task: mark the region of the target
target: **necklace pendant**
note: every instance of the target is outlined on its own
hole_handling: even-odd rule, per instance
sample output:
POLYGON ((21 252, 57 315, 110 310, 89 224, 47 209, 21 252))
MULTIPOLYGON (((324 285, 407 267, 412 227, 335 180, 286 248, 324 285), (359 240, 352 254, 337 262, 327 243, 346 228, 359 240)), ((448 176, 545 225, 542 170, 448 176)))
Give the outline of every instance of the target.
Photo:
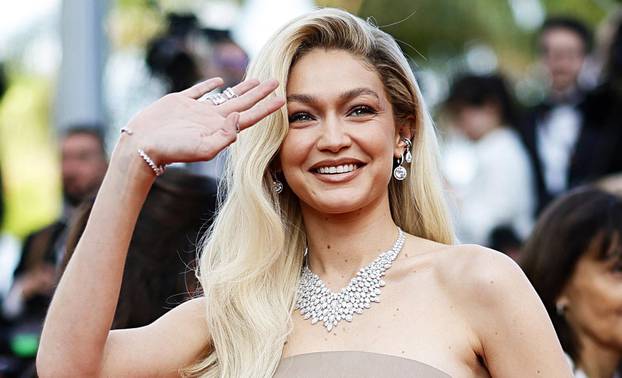
POLYGON ((348 285, 336 293, 330 291, 316 274, 312 272, 306 264, 303 268, 297 293, 296 308, 305 320, 311 320, 312 325, 321 321, 328 332, 332 331, 341 321, 352 322, 354 314, 362 314, 364 310, 371 308, 371 303, 380 303, 381 289, 386 283, 382 278, 400 252, 405 241, 405 235, 402 230, 398 228, 398 237, 391 249, 382 253, 368 265, 362 268, 350 281, 348 285))

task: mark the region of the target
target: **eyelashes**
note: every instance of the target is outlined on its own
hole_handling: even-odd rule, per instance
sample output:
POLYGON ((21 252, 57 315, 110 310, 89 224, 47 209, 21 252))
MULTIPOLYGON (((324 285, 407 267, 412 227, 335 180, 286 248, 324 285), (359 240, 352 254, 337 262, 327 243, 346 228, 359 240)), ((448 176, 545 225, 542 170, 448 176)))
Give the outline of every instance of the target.
POLYGON ((376 110, 369 106, 363 105, 358 105, 354 107, 353 107, 348 114, 348 115, 355 116, 359 117, 367 115, 373 115, 378 114, 376 110))
MULTIPOLYGON (((372 107, 367 105, 356 105, 351 108, 346 114, 347 117, 364 118, 375 115, 379 112, 372 107)), ((291 114, 288 118, 289 123, 300 123, 313 121, 317 119, 315 116, 308 112, 302 111, 291 114)))
POLYGON ((302 122, 306 122, 315 120, 315 119, 310 113, 304 112, 298 112, 293 114, 288 117, 289 123, 302 122))

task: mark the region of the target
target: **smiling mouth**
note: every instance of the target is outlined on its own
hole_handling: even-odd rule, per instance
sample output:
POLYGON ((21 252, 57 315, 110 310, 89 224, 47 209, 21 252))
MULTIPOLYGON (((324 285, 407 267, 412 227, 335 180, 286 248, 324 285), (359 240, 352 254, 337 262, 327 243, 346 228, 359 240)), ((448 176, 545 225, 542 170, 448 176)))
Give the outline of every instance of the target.
POLYGON ((328 166, 319 167, 313 170, 315 173, 332 175, 352 172, 360 168, 363 165, 357 164, 344 164, 340 165, 328 166))

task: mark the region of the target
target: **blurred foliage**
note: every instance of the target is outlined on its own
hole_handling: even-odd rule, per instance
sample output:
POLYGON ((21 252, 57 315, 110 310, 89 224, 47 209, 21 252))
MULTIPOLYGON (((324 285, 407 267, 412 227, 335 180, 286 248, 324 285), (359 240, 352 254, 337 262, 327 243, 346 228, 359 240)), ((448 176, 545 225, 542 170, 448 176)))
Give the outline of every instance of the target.
POLYGON ((348 11, 354 14, 358 14, 362 5, 363 0, 316 0, 315 2, 317 6, 322 7, 327 7, 340 8, 348 11))
POLYGON ((7 207, 6 222, 3 226, 8 232, 21 237, 34 230, 51 222, 60 212, 61 195, 57 152, 54 147, 53 137, 50 133, 49 122, 52 87, 49 78, 28 75, 18 72, 13 72, 9 74, 11 80, 9 89, 0 103, 0 156, 7 207))
POLYGON ((162 13, 158 11, 157 2, 145 0, 117 0, 116 5, 111 8, 107 21, 108 33, 113 49, 121 49, 135 47, 142 48, 153 38, 165 30, 166 27, 164 18, 162 13))
POLYGON ((576 16, 578 18, 594 26, 606 16, 607 11, 612 9, 620 1, 606 0, 544 0, 543 3, 548 14, 553 15, 559 15, 559 14, 576 16))
MULTIPOLYGON (((378 26, 390 33, 401 42, 403 50, 419 65, 424 66, 453 58, 464 54, 465 48, 474 43, 481 43, 491 46, 497 54, 500 66, 506 70, 518 75, 534 59, 534 31, 527 31, 519 28, 515 20, 508 0, 470 0, 466 1, 444 0, 393 0, 389 2, 382 0, 365 0, 358 14, 362 17, 371 17, 378 26)), ((593 26, 605 17, 608 8, 614 6, 614 0, 543 0, 541 2, 547 15, 558 14, 573 15, 593 26)))

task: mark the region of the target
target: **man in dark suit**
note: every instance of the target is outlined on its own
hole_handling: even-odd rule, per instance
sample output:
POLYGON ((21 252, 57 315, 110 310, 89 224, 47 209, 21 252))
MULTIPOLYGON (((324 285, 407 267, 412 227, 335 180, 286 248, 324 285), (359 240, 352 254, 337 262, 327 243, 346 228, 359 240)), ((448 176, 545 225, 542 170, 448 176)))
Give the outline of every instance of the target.
POLYGON ((63 211, 61 217, 50 225, 33 233, 26 238, 19 263, 15 271, 13 284, 3 304, 3 312, 6 317, 20 323, 39 323, 43 320, 54 289, 58 264, 61 262, 65 249, 67 223, 75 207, 90 194, 97 190, 107 169, 107 158, 104 146, 104 138, 97 128, 84 126, 70 128, 63 136, 61 142, 61 164, 63 199, 63 211))
POLYGON ((548 19, 543 25, 538 36, 538 48, 540 59, 548 77, 549 87, 547 98, 540 104, 534 107, 520 123, 518 128, 531 160, 535 179, 537 198, 536 212, 539 213, 553 198, 585 180, 592 175, 586 161, 594 158, 593 153, 594 147, 600 143, 600 134, 584 127, 582 107, 586 94, 580 85, 578 78, 587 55, 591 47, 591 32, 577 19, 557 17, 548 19))

